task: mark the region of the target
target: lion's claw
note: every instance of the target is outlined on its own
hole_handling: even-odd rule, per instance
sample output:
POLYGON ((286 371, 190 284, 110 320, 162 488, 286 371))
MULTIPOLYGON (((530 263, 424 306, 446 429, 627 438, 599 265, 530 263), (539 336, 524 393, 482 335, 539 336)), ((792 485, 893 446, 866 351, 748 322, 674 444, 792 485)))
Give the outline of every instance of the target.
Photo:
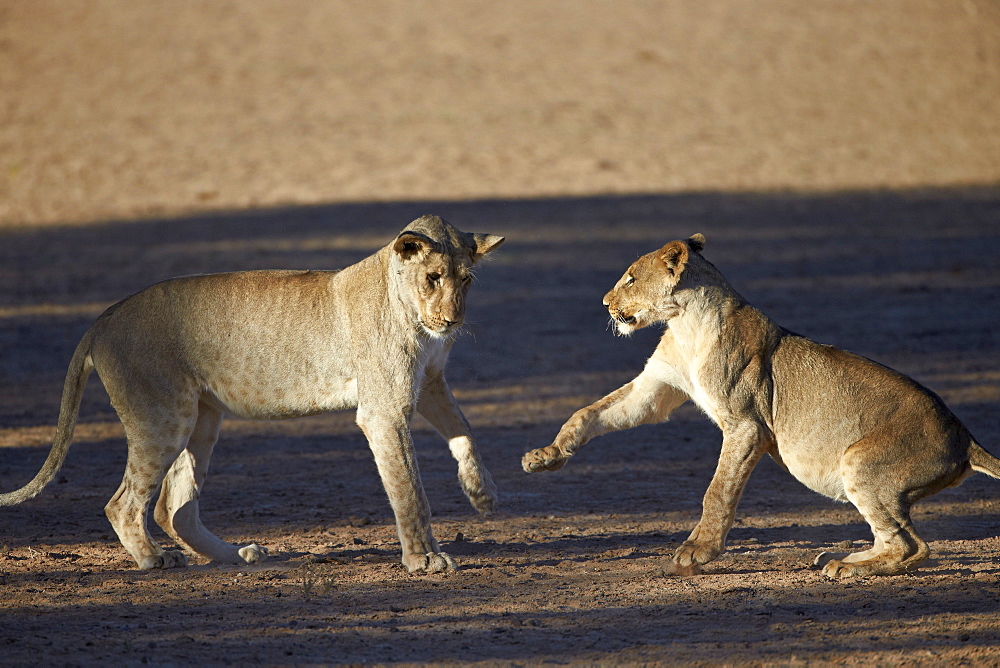
POLYGON ((524 471, 528 473, 540 472, 545 470, 552 471, 560 469, 567 461, 568 457, 556 449, 551 447, 536 449, 525 453, 522 459, 522 466, 524 471))

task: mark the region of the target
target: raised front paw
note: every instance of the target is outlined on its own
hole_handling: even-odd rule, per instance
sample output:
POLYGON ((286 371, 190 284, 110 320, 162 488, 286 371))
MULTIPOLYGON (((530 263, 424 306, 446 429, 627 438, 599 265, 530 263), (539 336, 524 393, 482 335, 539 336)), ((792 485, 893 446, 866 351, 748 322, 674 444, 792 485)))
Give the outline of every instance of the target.
POLYGON ((542 471, 546 470, 553 471, 560 469, 570 457, 555 446, 548 446, 548 447, 533 450, 525 453, 522 459, 522 466, 524 471, 530 473, 542 471))
POLYGON ((462 488, 473 507, 484 517, 491 517, 497 502, 497 489, 487 471, 483 470, 478 475, 466 476, 460 471, 460 480, 462 488))
POLYGON ((495 487, 491 485, 488 489, 481 490, 475 493, 468 493, 468 497, 472 506, 484 517, 491 517, 495 508, 497 501, 496 491, 495 487))
POLYGON ((453 559, 445 553, 441 552, 431 552, 424 554, 403 554, 403 563, 409 572, 414 573, 432 573, 441 572, 449 570, 457 570, 457 565, 453 559))

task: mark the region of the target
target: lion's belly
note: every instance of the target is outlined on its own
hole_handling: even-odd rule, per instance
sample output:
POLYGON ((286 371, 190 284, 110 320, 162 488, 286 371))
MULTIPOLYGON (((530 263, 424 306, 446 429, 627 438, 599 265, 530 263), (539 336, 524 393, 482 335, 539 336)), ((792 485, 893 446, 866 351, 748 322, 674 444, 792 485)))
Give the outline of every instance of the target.
POLYGON ((800 443, 789 446, 779 445, 777 460, 799 481, 810 489, 823 495, 837 500, 846 501, 845 487, 840 471, 840 456, 830 448, 820 447, 800 443))
POLYGON ((356 408, 358 403, 357 379, 335 378, 321 382, 289 384, 262 382, 210 387, 209 391, 228 412, 244 418, 269 420, 301 417, 326 412, 356 408))

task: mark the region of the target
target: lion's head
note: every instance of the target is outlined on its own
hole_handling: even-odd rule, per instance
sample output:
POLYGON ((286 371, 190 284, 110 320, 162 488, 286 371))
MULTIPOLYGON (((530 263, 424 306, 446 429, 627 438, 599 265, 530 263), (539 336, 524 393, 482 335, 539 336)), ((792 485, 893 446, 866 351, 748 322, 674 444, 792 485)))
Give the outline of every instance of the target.
POLYGON ((613 288, 604 296, 604 304, 607 308, 618 333, 626 336, 641 328, 658 323, 665 323, 680 312, 681 306, 675 294, 682 285, 682 277, 692 258, 692 253, 699 253, 705 246, 705 237, 701 234, 696 234, 685 241, 672 241, 658 250, 641 257, 632 264, 613 288))
POLYGON ((465 320, 465 297, 473 278, 472 267, 482 257, 496 248, 504 241, 504 237, 494 235, 463 233, 438 216, 426 215, 414 221, 402 231, 392 245, 392 268, 399 291, 416 310, 417 322, 424 332, 433 337, 443 337, 455 333, 465 320))

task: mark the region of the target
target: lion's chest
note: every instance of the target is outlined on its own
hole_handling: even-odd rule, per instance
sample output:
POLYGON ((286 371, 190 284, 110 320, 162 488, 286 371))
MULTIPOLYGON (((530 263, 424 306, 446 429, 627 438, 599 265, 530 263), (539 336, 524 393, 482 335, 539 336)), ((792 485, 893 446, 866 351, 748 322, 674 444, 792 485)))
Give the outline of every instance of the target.
POLYGON ((696 376, 692 376, 688 385, 688 393, 694 403, 717 425, 721 427, 722 423, 719 406, 719 403, 716 398, 712 396, 700 382, 696 376))

